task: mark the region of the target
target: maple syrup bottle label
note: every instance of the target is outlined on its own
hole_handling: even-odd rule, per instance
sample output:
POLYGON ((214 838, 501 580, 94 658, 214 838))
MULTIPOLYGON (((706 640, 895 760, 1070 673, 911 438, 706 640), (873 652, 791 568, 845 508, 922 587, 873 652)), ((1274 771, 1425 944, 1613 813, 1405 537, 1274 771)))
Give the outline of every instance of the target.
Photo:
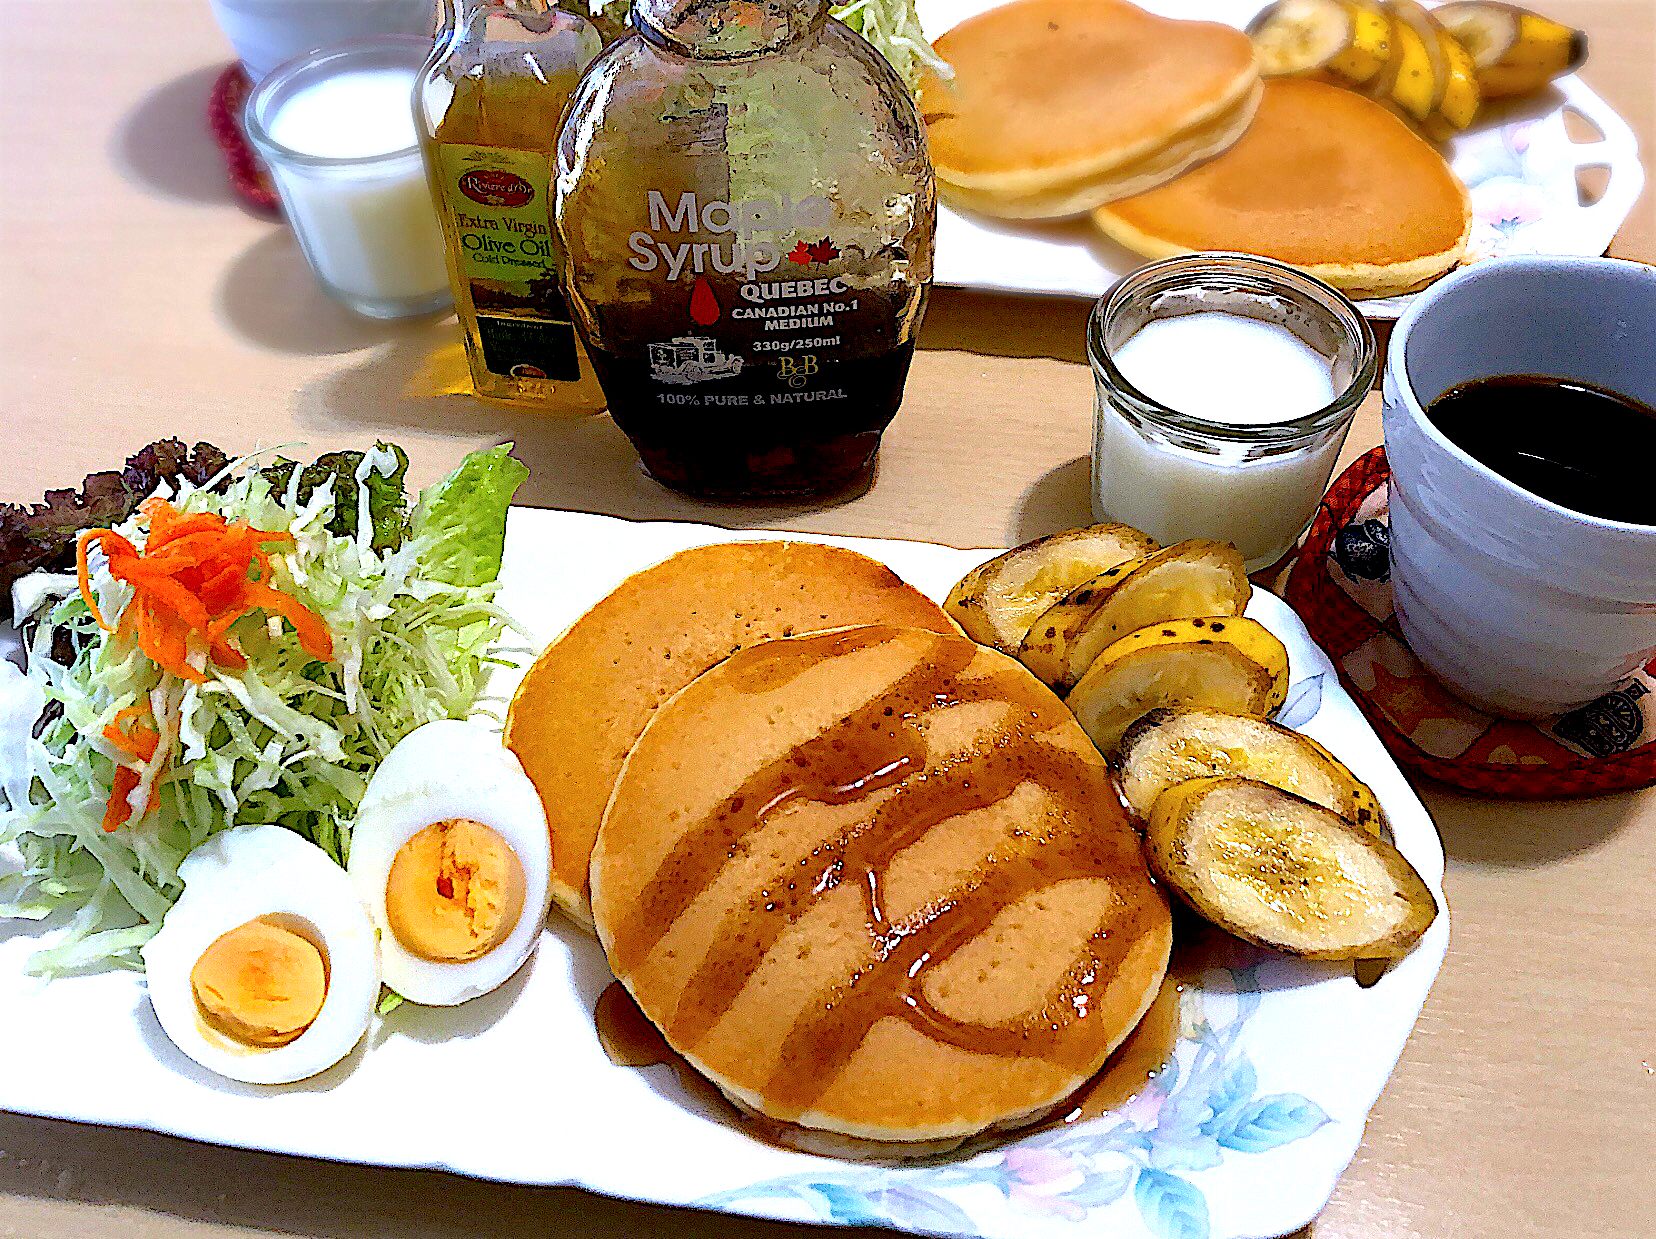
POLYGON ((440 202, 456 244, 457 296, 465 298, 476 317, 478 341, 486 367, 492 374, 518 379, 576 380, 579 376, 576 334, 561 290, 556 245, 550 224, 550 156, 542 152, 450 142, 437 146, 440 202))
POLYGON ((935 220, 935 186, 913 100, 878 52, 839 23, 827 21, 821 0, 778 0, 757 12, 718 0, 637 0, 633 33, 597 62, 574 94, 559 141, 556 224, 570 262, 565 281, 579 329, 613 415, 657 480, 690 493, 720 497, 807 495, 845 490, 870 476, 881 433, 898 409, 929 284, 935 220))
POLYGON ((875 289, 842 259, 834 234, 835 212, 827 198, 704 203, 689 191, 672 199, 649 190, 643 214, 650 226, 628 236, 628 267, 664 285, 642 314, 614 306, 604 313, 606 337, 590 354, 616 420, 635 441, 650 471, 670 486, 717 495, 805 493, 848 486, 868 469, 884 427, 896 412, 913 347, 903 332, 904 291, 875 289), (726 231, 709 231, 702 222, 733 221, 726 231))

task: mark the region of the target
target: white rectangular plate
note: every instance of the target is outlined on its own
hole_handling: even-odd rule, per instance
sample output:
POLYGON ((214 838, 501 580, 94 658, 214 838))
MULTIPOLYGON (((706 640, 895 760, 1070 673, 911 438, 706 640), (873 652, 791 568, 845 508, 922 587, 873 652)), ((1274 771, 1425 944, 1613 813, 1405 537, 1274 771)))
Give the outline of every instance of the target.
MULTIPOLYGON (((0 1106, 15 1112, 165 1132, 212 1143, 386 1166, 437 1168, 504 1182, 577 1185, 613 1196, 777 1218, 1013 1239, 1094 1235, 1229 1239, 1289 1232, 1316 1215, 1358 1146, 1367 1114, 1396 1061, 1444 956, 1449 930, 1445 913, 1414 952, 1370 989, 1358 988, 1348 968, 1299 962, 1248 947, 1203 976, 1187 1004, 1176 1064, 1135 1100, 1104 1118, 1010 1142, 968 1158, 909 1168, 866 1166, 785 1151, 757 1141, 685 1096, 668 1068, 628 1069, 610 1064, 596 1038, 591 1011, 611 977, 596 942, 555 917, 534 960, 501 990, 453 1010, 404 1006, 379 1023, 349 1059, 308 1082, 268 1089, 212 1077, 177 1052, 158 1029, 138 974, 114 972, 41 984, 23 976, 25 958, 42 943, 32 930, 0 929, 0 1106), (467 1078, 468 1121, 454 1124, 437 1081, 467 1078)), ((501 603, 528 627, 537 650, 627 575, 687 547, 718 541, 798 536, 515 508, 510 517, 501 603)), ((1426 813, 1289 608, 1258 590, 1248 610, 1288 645, 1293 685, 1284 717, 1334 751, 1377 791, 1398 843, 1441 899, 1442 847, 1426 813)), ((878 558, 938 600, 964 572, 992 554, 903 541, 820 537, 878 558)), ((508 694, 518 673, 502 673, 493 689, 508 694)))
MULTIPOLYGON (((1501 104, 1448 144, 1447 158, 1471 195, 1474 220, 1467 261, 1512 253, 1603 254, 1634 206, 1644 182, 1637 141, 1625 120, 1573 74, 1532 98, 1501 104), (1585 203, 1577 192, 1576 169, 1603 166, 1609 177, 1600 198, 1585 203), (1603 136, 1579 142, 1565 132, 1565 110, 1581 112, 1603 136)), ((1001 220, 940 205, 935 272, 937 283, 980 290, 1096 297, 1146 261, 1103 235, 1086 218, 1045 223, 1001 220)), ((1142 7, 1169 17, 1245 26, 1264 6, 1264 0, 1136 0, 1142 7)), ((923 29, 932 40, 970 16, 999 6, 1005 0, 917 0, 923 29)), ((1364 314, 1377 320, 1400 317, 1411 296, 1361 301, 1364 314)))

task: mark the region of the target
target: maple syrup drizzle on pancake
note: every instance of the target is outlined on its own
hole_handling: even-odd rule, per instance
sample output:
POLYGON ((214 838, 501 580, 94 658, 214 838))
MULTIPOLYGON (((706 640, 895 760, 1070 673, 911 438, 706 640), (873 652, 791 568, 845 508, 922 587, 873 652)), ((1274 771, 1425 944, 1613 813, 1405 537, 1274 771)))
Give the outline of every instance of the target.
MULTIPOLYGON (((1099 1070, 1048 1117, 1023 1130, 1027 1131, 1074 1124, 1106 1115, 1140 1094, 1171 1062, 1179 1035, 1182 996, 1196 984, 1201 968, 1178 968, 1180 949, 1175 947, 1175 960, 1148 1012, 1099 1070)), ((767 1133, 753 1115, 738 1110, 669 1045, 619 981, 612 981, 601 993, 594 1010, 594 1026, 607 1057, 616 1065, 630 1067, 670 1066, 683 1084, 703 1100, 716 1095, 720 1110, 748 1130, 760 1125, 759 1135, 787 1148, 786 1123, 767 1133)))
POLYGON ((1058 1126, 1078 1123, 1108 1114, 1140 1094, 1170 1063, 1178 1040, 1182 996, 1194 979, 1170 969, 1149 1009, 1123 1043, 1111 1055, 1103 1067, 1067 1100, 1042 1126, 1058 1126))
POLYGON ((631 996, 619 981, 612 981, 601 993, 594 1010, 594 1021, 601 1045, 610 1061, 620 1066, 643 1067, 669 1063, 675 1056, 658 1029, 643 1013, 631 996))
MULTIPOLYGON (((800 860, 798 875, 778 878, 731 912, 664 1025, 670 1042, 692 1047, 720 1021, 785 929, 827 892, 849 882, 862 892, 872 956, 795 1019, 764 1090, 769 1108, 783 1114, 803 1113, 824 1094, 878 1021, 893 1016, 939 1041, 971 1052, 1002 1056, 1034 1056, 1078 1068, 1096 1052, 1090 1038, 1070 1036, 1135 942, 1154 896, 1136 847, 1129 830, 1090 830, 1094 806, 1112 793, 1097 764, 1037 738, 1069 717, 1045 689, 1013 668, 961 680, 977 649, 961 638, 932 637, 916 664, 881 695, 760 769, 682 836, 617 926, 608 945, 617 971, 635 970, 777 809, 795 799, 842 806, 893 789, 869 814, 800 860), (1068 880, 1091 878, 1109 882, 1110 927, 1098 929, 1039 1010, 1008 1023, 979 1024, 945 1015, 923 993, 924 974, 985 931, 1002 911, 1027 895, 1068 880), (1028 782, 1041 786, 1055 806, 1014 836, 1027 851, 993 856, 960 886, 907 916, 888 922, 880 896, 885 872, 896 856, 943 822, 999 802, 1028 782), (931 712, 970 702, 1006 704, 1012 722, 978 741, 971 752, 928 768, 927 745, 918 721, 931 712), (1055 828, 1056 808, 1074 821, 1070 829, 1055 828)), ((912 630, 866 627, 756 647, 729 674, 742 691, 772 690, 824 661, 918 634, 912 630)))

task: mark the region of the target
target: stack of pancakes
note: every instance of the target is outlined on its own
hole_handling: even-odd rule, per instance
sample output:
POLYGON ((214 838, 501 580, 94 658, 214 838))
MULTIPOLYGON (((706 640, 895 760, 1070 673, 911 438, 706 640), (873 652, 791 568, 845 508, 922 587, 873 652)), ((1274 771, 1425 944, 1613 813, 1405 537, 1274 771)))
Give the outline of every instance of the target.
POLYGON ((1418 289, 1459 264, 1472 224, 1468 195, 1438 152, 1384 106, 1348 90, 1306 79, 1258 80, 1251 44, 1241 31, 1211 23, 1176 21, 1147 14, 1124 0, 1015 0, 950 29, 935 43, 955 77, 930 76, 919 90, 941 193, 958 207, 1007 218, 1051 218, 1089 214, 1101 231, 1141 256, 1159 258, 1208 249, 1252 253, 1287 262, 1357 297, 1391 296, 1418 289))
POLYGON ((855 552, 814 543, 761 541, 695 547, 626 579, 545 650, 525 676, 509 714, 505 736, 540 793, 553 837, 551 888, 558 905, 578 923, 591 928, 588 867, 606 803, 627 754, 659 706, 703 672, 741 648, 779 637, 857 624, 888 623, 948 633, 960 631, 940 608, 884 565, 855 552))
POLYGON ((1232 144, 1245 129, 1258 103, 1259 81, 1251 42, 1241 31, 1215 23, 1176 21, 1152 15, 1122 0, 1022 0, 969 19, 937 39, 936 48, 954 71, 951 78, 928 73, 916 92, 941 193, 962 206, 1009 218, 1053 218, 1083 213, 1110 200, 1152 188, 1232 144))
MULTIPOLYGON (((511 742, 544 795, 579 783, 557 772, 609 751, 617 713, 580 687, 644 678, 651 708, 611 779, 599 824, 589 840, 590 916, 615 974, 672 1047, 744 1110, 763 1117, 770 1137, 823 1153, 904 1157, 939 1152, 981 1132, 1024 1125, 1060 1105, 1099 1069, 1152 1003, 1167 967, 1171 921, 1099 755, 1067 709, 1017 662, 961 636, 933 605, 922 627, 903 585, 886 598, 903 617, 745 643, 658 698, 661 634, 700 630, 691 647, 732 635, 731 614, 778 615, 791 595, 762 570, 728 586, 721 608, 668 561, 596 607, 616 638, 551 646, 541 661, 575 680, 568 694, 527 681, 513 704, 511 742), (530 726, 530 716, 578 699, 583 711, 566 726, 530 726)), ((823 592, 844 595, 838 573, 856 564, 824 564, 823 592)), ((747 556, 763 556, 782 544, 745 544, 747 556)), ((704 560, 734 553, 706 547, 704 560)))

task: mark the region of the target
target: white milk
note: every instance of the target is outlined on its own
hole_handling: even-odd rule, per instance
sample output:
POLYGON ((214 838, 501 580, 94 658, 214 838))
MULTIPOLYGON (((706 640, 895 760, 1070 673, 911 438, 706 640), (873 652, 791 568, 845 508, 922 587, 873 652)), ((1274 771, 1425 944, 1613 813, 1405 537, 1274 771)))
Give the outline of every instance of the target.
POLYGON ((386 316, 440 306, 449 289, 441 235, 416 139, 411 102, 415 71, 412 67, 344 67, 303 84, 281 100, 266 124, 272 141, 307 157, 351 162, 324 164, 284 160, 268 151, 287 215, 315 272, 329 290, 361 312, 386 316))
POLYGON ((1268 424, 1300 417, 1326 406, 1336 396, 1330 361, 1280 324, 1218 311, 1208 311, 1150 320, 1111 355, 1117 367, 1134 387, 1169 408, 1193 416, 1234 425, 1268 424))
POLYGON ((414 72, 396 67, 348 69, 300 88, 284 102, 269 123, 269 132, 277 142, 305 155, 330 158, 364 158, 378 156, 413 147, 417 140, 412 107, 414 72))
MULTIPOLYGON (((1246 446, 1214 440, 1206 452, 1149 439, 1101 398, 1095 421, 1093 510, 1102 519, 1122 521, 1143 529, 1165 544, 1196 536, 1234 541, 1253 571, 1274 562, 1303 531, 1324 491, 1344 437, 1343 428, 1304 447, 1249 459, 1246 446)), ((1300 418, 1330 404, 1337 395, 1330 361, 1281 325, 1219 311, 1204 311, 1150 321, 1111 355, 1127 382, 1170 409, 1202 419, 1240 426, 1261 426, 1300 418)))

